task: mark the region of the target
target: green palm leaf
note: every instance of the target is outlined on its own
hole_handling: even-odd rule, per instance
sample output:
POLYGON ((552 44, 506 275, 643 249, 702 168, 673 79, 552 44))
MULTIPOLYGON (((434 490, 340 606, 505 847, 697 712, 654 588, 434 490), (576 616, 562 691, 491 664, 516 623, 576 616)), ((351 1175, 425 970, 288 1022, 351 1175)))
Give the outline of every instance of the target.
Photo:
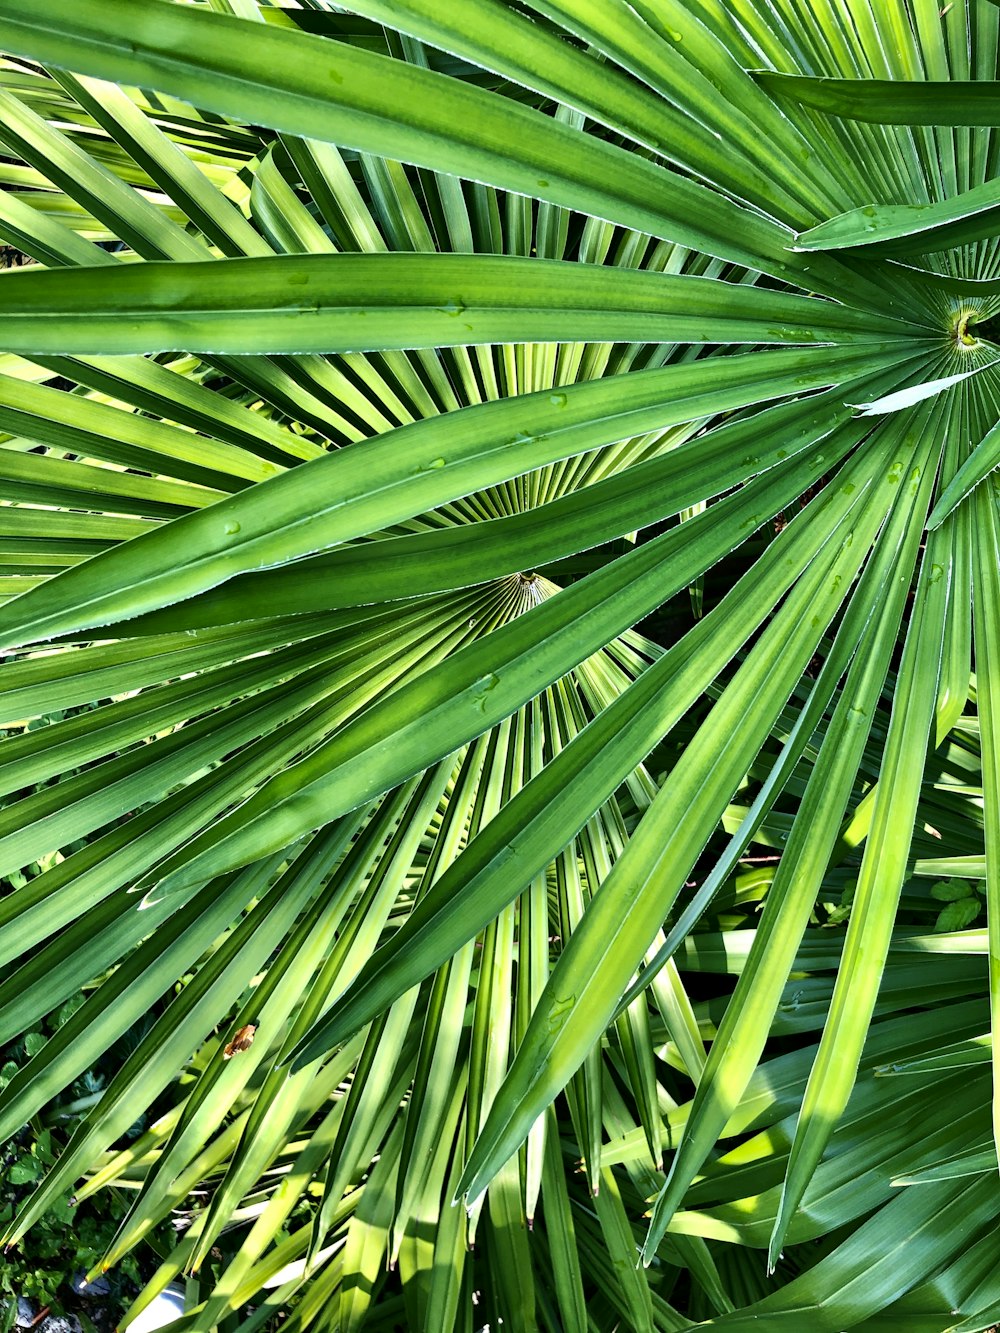
POLYGON ((181 1273, 190 1277, 184 1327, 651 1329, 985 1325, 998 1308, 991 1016, 997 989, 997 571, 998 263, 995 174, 1000 10, 979 0, 822 4, 696 0, 356 1, 178 0, 0 0, 0 239, 32 261, 0 278, 0 626, 5 707, 0 731, 1 1123, 6 1134, 74 1110, 59 1162, 4 1226, 16 1243, 61 1199, 127 1190, 130 1205, 105 1257, 113 1265, 176 1225, 132 1314, 181 1273))

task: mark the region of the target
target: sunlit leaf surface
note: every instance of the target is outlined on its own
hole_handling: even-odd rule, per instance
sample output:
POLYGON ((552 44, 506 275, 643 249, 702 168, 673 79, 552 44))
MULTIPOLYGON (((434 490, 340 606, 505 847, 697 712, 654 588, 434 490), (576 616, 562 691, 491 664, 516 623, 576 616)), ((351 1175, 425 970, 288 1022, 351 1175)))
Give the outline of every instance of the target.
POLYGON ((1000 994, 1000 492, 996 484, 1000 341, 1000 8, 982 0, 769 0, 353 0, 0 0, 0 238, 17 264, 0 275, 0 956, 0 1140, 74 1107, 58 1161, 5 1225, 14 1244, 58 1201, 126 1190, 131 1207, 103 1262, 111 1267, 174 1224, 130 1319, 176 1276, 189 1276, 183 1329, 573 1330, 988 1328, 1000 1315, 993 1041, 1000 994))

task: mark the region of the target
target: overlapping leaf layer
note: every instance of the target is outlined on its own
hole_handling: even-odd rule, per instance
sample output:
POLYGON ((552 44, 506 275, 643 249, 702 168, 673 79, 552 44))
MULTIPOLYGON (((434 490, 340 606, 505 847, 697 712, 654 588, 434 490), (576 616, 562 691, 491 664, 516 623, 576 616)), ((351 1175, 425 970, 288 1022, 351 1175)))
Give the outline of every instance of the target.
POLYGON ((13 1134, 109 1052, 126 1051, 50 1174, 7 1229, 13 1244, 62 1197, 128 1188, 135 1202, 105 1260, 111 1266, 173 1216, 181 1230, 131 1314, 179 1274, 196 1274, 180 1329, 574 1329, 986 1329, 1000 1316, 992 1016, 1000 985, 1000 234, 1000 8, 979 0, 500 0, 32 0, 0 0, 0 239, 30 261, 0 277, 0 722, 0 1044, 76 997, 76 1011, 0 1090, 0 1141, 13 1134))

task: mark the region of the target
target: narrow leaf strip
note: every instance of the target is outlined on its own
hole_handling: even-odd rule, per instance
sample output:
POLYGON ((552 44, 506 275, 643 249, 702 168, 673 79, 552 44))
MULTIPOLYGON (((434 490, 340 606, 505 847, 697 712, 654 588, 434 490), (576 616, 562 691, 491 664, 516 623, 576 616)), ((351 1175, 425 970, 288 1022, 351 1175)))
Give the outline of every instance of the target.
POLYGON ((191 876, 202 879, 207 862, 243 864, 264 854, 258 846, 287 844, 293 827, 314 828, 383 790, 481 734, 644 615, 690 578, 692 567, 701 570, 789 502, 786 496, 799 495, 805 475, 820 476, 838 456, 823 449, 777 477, 761 477, 694 519, 671 530, 543 602, 394 692, 350 724, 298 765, 273 779, 257 796, 163 867, 163 891, 191 876))
POLYGON ((358 45, 236 20, 195 7, 152 0, 38 0, 28 8, 19 0, 0 0, 0 46, 4 51, 124 85, 159 89, 232 119, 407 162, 542 199, 748 265, 768 264, 779 275, 788 265, 786 229, 680 173, 671 172, 627 150, 577 130, 549 116, 461 80, 363 49, 358 45))
POLYGON ((0 280, 0 350, 26 355, 91 355, 177 351, 236 354, 342 352, 517 342, 608 340, 693 343, 854 342, 925 333, 908 320, 873 314, 815 298, 707 278, 566 261, 498 255, 390 253, 229 258, 214 261, 210 275, 202 262, 123 264, 118 267, 10 270, 0 280))
MULTIPOLYGON (((401 427, 364 445, 337 451, 143 536, 118 553, 112 550, 50 581, 0 612, 0 643, 9 647, 131 617, 190 597, 238 574, 282 564, 382 528, 466 494, 562 458, 642 432, 758 401, 762 395, 795 392, 801 372, 802 352, 778 352, 687 363, 627 376, 584 382, 555 393, 539 393, 483 404, 401 427)), ((824 380, 832 353, 816 350, 817 368, 824 380)))
MULTIPOLYGON (((234 578, 198 596, 126 622, 118 632, 127 635, 225 624, 252 616, 286 615, 397 600, 477 584, 555 561, 666 518, 695 503, 720 495, 797 455, 845 418, 841 394, 835 390, 808 398, 787 401, 750 416, 725 422, 676 448, 537 506, 502 517, 376 541, 345 543, 331 552, 234 578)), ((850 356, 847 350, 827 353, 828 357, 850 356)), ((829 374, 816 364, 817 377, 829 374)))
MULTIPOLYGON (((916 488, 911 486, 898 498, 876 554, 866 570, 850 612, 844 619, 844 632, 853 627, 856 653, 781 857, 747 959, 714 1040, 670 1174, 654 1209, 645 1251, 651 1259, 681 1201, 743 1095, 762 1052, 835 843, 863 754, 895 644, 923 526, 912 520, 916 488)), ((901 453, 908 442, 902 428, 899 432, 901 453)))
POLYGON ((648 949, 704 843, 705 831, 718 819, 815 648, 826 624, 838 607, 884 512, 879 498, 868 497, 851 516, 850 532, 841 532, 806 571, 662 787, 563 952, 463 1176, 463 1192, 476 1198, 524 1137, 538 1113, 569 1078, 609 1020, 625 987, 648 949))
POLYGON ((472 939, 515 895, 519 886, 541 871, 661 737, 665 734, 790 586, 790 570, 810 561, 832 537, 849 502, 842 491, 831 508, 809 513, 809 523, 791 523, 764 554, 755 569, 681 643, 662 656, 564 748, 491 821, 418 904, 399 931, 373 957, 333 1012, 309 1035, 295 1059, 311 1058, 339 1042, 472 939))
POLYGON ((983 806, 989 958, 989 986, 993 1040, 993 1124, 994 1144, 1000 1143, 1000 940, 1000 535, 996 503, 984 487, 978 494, 976 509, 977 555, 973 570, 974 617, 977 693, 982 748, 983 806))
POLYGON ((938 126, 943 125, 1000 126, 1000 82, 922 81, 829 78, 781 74, 764 70, 753 72, 760 85, 780 100, 786 100, 845 118, 878 124, 938 126))
POLYGON ((830 1012, 805 1092, 769 1253, 770 1266, 774 1268, 794 1213, 849 1096, 877 996, 907 862, 935 708, 948 587, 944 566, 939 563, 938 541, 932 535, 925 554, 896 687, 872 818, 830 1012))
POLYGON ((924 255, 996 235, 1000 213, 1000 181, 992 180, 949 199, 933 204, 869 204, 837 216, 797 235, 794 248, 798 251, 819 251, 861 246, 879 246, 884 253, 924 255))
POLYGON ((935 530, 988 475, 1000 465, 1000 422, 987 433, 975 448, 940 495, 927 521, 928 530, 935 530))

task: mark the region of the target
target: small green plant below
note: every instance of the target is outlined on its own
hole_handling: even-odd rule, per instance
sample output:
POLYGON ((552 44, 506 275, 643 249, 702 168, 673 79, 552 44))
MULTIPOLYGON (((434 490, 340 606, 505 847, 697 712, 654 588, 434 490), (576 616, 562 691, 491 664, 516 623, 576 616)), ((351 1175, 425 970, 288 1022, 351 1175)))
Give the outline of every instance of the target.
POLYGON ((955 878, 935 882, 930 891, 932 898, 944 904, 937 917, 934 929, 938 933, 962 930, 974 924, 985 908, 986 882, 955 878))
MULTIPOLYGON (((97 1297, 78 1292, 73 1283, 99 1264, 129 1207, 124 1192, 111 1188, 76 1205, 68 1194, 58 1199, 26 1236, 4 1256, 0 1271, 0 1331, 13 1326, 19 1296, 28 1300, 39 1312, 46 1308, 56 1315, 72 1311, 86 1332, 113 1327, 142 1282, 143 1254, 128 1254, 109 1277, 110 1286, 97 1297)), ((107 1080, 102 1068, 87 1070, 52 1104, 3 1146, 0 1162, 0 1225, 6 1226, 64 1148, 78 1119, 101 1093, 107 1080)), ((83 1002, 82 995, 61 1006, 52 1016, 11 1044, 0 1047, 0 1091, 7 1086, 24 1062, 42 1049, 49 1038, 83 1002)), ((133 1138, 145 1125, 145 1116, 128 1134, 133 1138)), ((131 1033, 121 1039, 127 1045, 131 1033)))

